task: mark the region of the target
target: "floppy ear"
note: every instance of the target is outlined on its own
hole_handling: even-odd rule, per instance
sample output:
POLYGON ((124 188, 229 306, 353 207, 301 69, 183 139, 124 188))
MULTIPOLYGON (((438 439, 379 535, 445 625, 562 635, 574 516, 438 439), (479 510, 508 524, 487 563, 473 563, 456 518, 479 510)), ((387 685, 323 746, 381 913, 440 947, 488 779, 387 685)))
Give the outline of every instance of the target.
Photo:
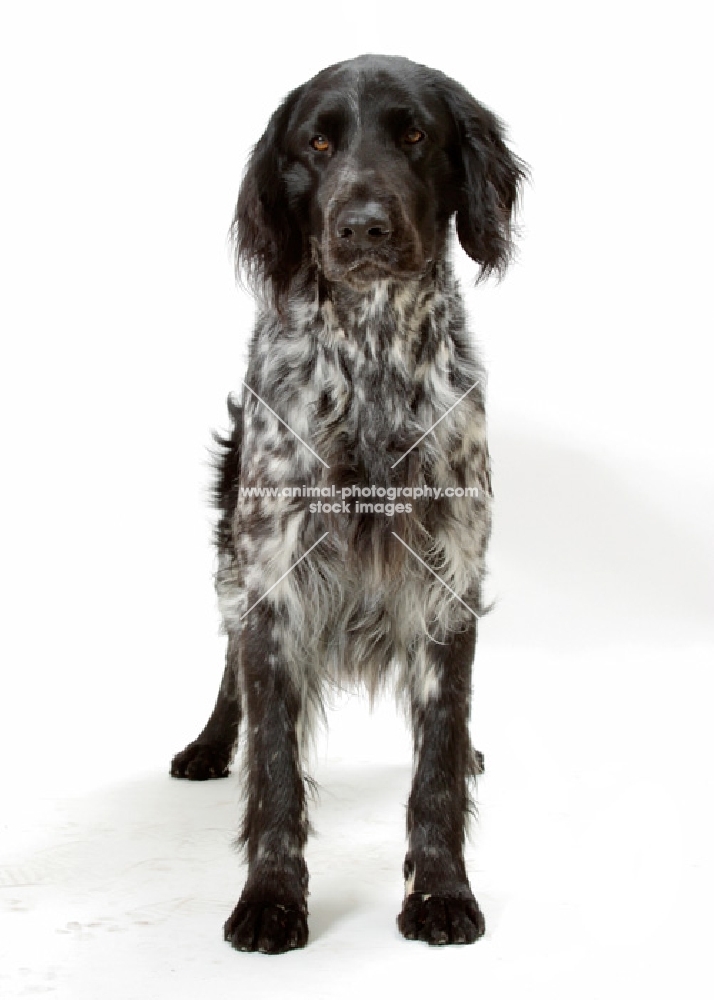
POLYGON ((492 112, 478 102, 459 84, 444 77, 446 85, 442 89, 442 95, 453 118, 456 138, 451 154, 456 167, 459 187, 456 203, 456 229, 459 240, 466 253, 482 266, 479 280, 493 272, 502 273, 513 255, 512 224, 522 183, 528 176, 528 166, 507 148, 504 125, 492 112))
POLYGON ((284 145, 284 139, 292 111, 302 91, 301 87, 290 93, 279 108, 274 112, 263 135, 254 147, 247 166, 239 193, 231 230, 235 248, 237 271, 242 272, 254 287, 272 287, 277 301, 285 293, 303 258, 303 235, 291 209, 285 182, 285 169, 287 161, 284 145))

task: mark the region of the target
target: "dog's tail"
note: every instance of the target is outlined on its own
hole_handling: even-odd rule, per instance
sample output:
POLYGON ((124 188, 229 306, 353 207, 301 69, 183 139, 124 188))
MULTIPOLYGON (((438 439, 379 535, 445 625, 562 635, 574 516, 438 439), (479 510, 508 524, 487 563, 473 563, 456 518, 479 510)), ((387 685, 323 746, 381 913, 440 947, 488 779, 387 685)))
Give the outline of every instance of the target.
POLYGON ((214 431, 212 436, 217 447, 213 453, 213 460, 215 475, 212 491, 212 500, 219 513, 219 518, 215 528, 214 541, 220 554, 233 551, 232 523, 239 493, 243 429, 243 409, 229 394, 227 404, 232 426, 227 436, 223 436, 214 431))

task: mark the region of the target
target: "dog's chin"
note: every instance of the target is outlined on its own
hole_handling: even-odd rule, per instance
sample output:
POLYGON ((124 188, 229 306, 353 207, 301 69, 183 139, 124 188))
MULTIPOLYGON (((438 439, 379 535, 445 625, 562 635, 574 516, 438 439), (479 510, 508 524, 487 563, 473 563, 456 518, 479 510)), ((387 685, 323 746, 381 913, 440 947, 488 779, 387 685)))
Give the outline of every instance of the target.
POLYGON ((408 268, 390 265, 384 262, 368 258, 345 267, 337 267, 325 268, 324 272, 327 279, 334 283, 346 285, 354 289, 362 291, 368 289, 378 283, 386 281, 404 282, 420 278, 424 274, 425 268, 408 268))
POLYGON ((397 278, 397 272, 391 267, 383 263, 370 260, 365 260, 347 269, 342 275, 340 281, 358 289, 366 288, 376 283, 397 278))

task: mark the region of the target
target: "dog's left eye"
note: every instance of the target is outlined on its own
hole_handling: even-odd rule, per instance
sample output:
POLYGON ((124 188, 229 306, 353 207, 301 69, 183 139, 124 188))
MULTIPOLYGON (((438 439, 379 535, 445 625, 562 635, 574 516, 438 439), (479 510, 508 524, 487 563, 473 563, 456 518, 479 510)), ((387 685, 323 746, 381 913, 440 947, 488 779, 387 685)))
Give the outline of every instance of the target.
POLYGON ((330 148, 330 141, 324 136, 319 134, 310 139, 310 145, 316 150, 320 152, 327 152, 330 148))
POLYGON ((413 145, 423 141, 426 137, 426 132, 414 127, 407 130, 404 134, 402 138, 406 144, 413 145))

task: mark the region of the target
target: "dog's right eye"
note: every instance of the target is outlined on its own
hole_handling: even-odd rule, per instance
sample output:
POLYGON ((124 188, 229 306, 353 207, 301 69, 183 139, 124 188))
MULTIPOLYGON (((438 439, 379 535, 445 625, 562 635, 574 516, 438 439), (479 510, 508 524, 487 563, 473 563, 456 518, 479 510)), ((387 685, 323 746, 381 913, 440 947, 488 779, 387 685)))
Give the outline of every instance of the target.
POLYGON ((317 134, 310 141, 310 145, 316 150, 320 152, 325 152, 329 150, 331 145, 329 140, 322 135, 317 134))

